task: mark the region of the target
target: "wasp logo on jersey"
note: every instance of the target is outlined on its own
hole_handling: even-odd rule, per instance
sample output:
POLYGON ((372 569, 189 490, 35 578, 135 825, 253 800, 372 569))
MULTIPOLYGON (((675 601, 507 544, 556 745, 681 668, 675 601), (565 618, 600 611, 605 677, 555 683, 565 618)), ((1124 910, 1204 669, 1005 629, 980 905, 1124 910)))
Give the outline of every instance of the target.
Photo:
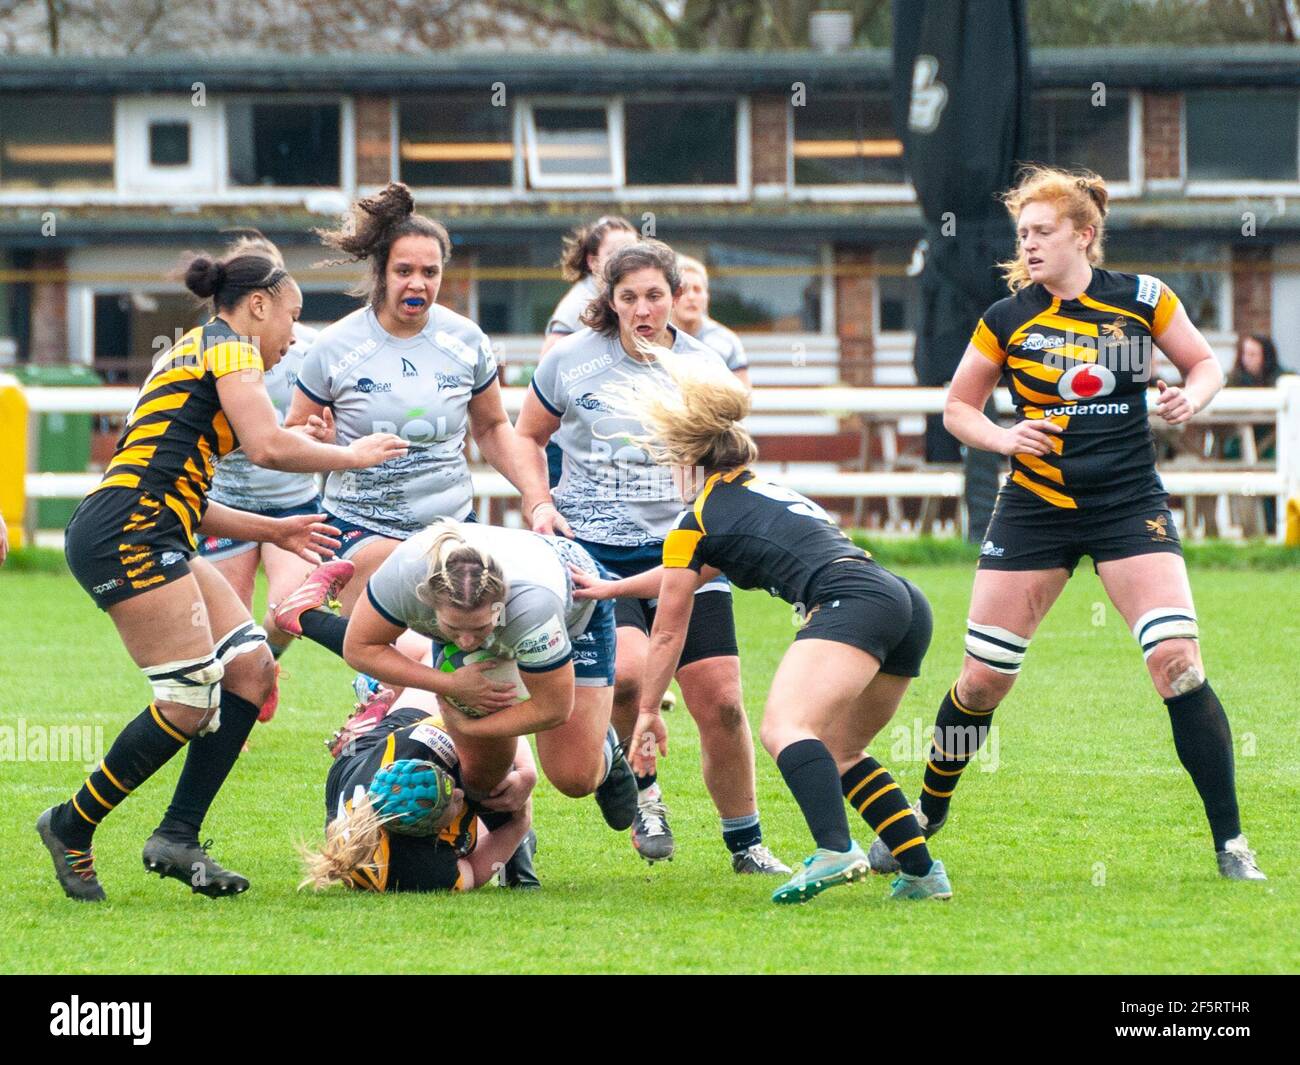
POLYGON ((1116 386, 1115 373, 1104 365, 1085 363, 1076 366, 1064 374, 1057 383, 1061 397, 1068 400, 1088 400, 1111 394, 1116 386))
POLYGON ((1155 542, 1164 542, 1168 540, 1168 518, 1163 514, 1154 519, 1146 519, 1145 523, 1147 530, 1151 535, 1151 540, 1155 542))
POLYGON ((1117 340, 1123 340, 1126 338, 1125 327, 1125 322, 1123 316, 1118 316, 1112 322, 1103 324, 1100 328, 1103 333, 1109 338, 1117 340))

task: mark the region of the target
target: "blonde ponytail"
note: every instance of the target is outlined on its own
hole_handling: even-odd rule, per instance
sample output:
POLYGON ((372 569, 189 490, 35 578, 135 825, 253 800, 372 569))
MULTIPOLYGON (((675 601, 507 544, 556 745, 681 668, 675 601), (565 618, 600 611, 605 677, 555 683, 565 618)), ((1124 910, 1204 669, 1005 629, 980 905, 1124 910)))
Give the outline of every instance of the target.
POLYGON ((672 384, 648 377, 607 385, 604 390, 614 406, 642 423, 647 432, 631 439, 659 464, 669 466, 701 467, 710 472, 750 465, 758 458, 758 449, 750 433, 740 424, 751 411, 750 394, 731 372, 700 365, 699 361, 639 340, 637 349, 653 358, 666 371, 672 384))
POLYGON ((374 856, 382 838, 384 821, 377 815, 368 797, 362 797, 354 805, 351 811, 328 823, 325 844, 317 851, 301 844, 298 848, 307 874, 298 887, 300 891, 309 886, 317 892, 338 884, 354 887, 353 873, 367 868, 379 879, 381 870, 375 863, 374 856))

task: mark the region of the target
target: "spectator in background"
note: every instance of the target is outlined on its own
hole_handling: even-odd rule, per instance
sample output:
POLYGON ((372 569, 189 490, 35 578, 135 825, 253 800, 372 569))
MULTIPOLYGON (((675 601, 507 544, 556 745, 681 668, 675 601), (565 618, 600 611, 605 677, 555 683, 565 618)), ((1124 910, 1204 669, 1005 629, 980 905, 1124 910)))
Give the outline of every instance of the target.
MULTIPOLYGON (((1270 337, 1262 334, 1241 334, 1238 339, 1235 362, 1227 380, 1227 387, 1274 387, 1280 374, 1276 345, 1270 337)), ((1276 426, 1273 421, 1251 423, 1257 457, 1261 460, 1276 458, 1276 426)), ((1242 436, 1238 431, 1228 430, 1222 440, 1221 453, 1224 459, 1241 462, 1244 452, 1242 436)), ((1276 500, 1272 497, 1264 497, 1262 502, 1266 532, 1271 535, 1276 531, 1276 500)), ((1244 532, 1249 536, 1255 529, 1255 522, 1251 520, 1250 512, 1246 511, 1241 515, 1244 532)))

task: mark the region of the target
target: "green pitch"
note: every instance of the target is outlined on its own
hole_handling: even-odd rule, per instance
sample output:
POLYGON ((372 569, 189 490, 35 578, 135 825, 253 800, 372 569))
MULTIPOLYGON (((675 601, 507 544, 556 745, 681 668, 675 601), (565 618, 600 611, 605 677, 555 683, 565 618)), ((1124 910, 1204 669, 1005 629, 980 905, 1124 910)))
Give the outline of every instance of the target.
MULTIPOLYGON (((250 894, 212 901, 142 871, 140 848, 165 807, 181 758, 110 816, 97 838, 98 868, 111 902, 91 907, 63 899, 32 825, 38 813, 79 785, 100 728, 106 745, 149 693, 104 619, 68 576, 0 571, 0 846, 9 876, 0 903, 0 972, 58 972, 642 972, 1279 972, 1296 970, 1294 929, 1300 924, 1300 833, 1300 740, 1294 694, 1300 633, 1300 578, 1295 570, 1266 573, 1195 570, 1193 576, 1209 672, 1233 722, 1244 824, 1270 882, 1229 884, 1218 878, 1198 797, 1176 761, 1164 707, 1149 686, 1139 651, 1085 565, 1031 646, 1025 675, 996 719, 993 742, 962 782, 950 825, 935 841, 957 892, 952 903, 890 903, 881 878, 830 892, 802 908, 770 904, 771 880, 733 876, 700 775, 697 733, 684 709, 669 713, 670 755, 660 768, 679 848, 674 862, 646 867, 623 836, 606 829, 592 800, 564 800, 542 780, 535 795, 542 893, 523 895, 490 888, 460 898, 299 893, 295 843, 320 838, 328 757, 321 743, 350 707, 349 669, 305 641, 287 654, 279 714, 258 728, 206 826, 219 860, 252 878, 250 894)), ((936 637, 926 668, 895 720, 871 748, 915 797, 934 708, 959 667, 972 567, 898 567, 927 591, 936 612, 936 637)), ((757 727, 770 674, 793 633, 789 608, 761 593, 748 593, 737 604, 747 705, 757 727)), ((759 749, 758 782, 767 843, 792 866, 812 849, 805 827, 770 758, 759 749)), ((853 821, 860 842, 870 842, 865 824, 853 821)))

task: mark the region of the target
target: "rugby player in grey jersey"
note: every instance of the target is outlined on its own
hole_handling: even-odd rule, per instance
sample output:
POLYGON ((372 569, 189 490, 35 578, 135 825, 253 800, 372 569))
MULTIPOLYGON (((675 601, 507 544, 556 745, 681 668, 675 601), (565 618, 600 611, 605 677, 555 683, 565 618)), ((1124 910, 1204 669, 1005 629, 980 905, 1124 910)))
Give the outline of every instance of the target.
POLYGON ((351 665, 391 687, 429 690, 439 695, 445 724, 459 751, 462 785, 470 799, 491 797, 512 769, 519 736, 535 734, 540 765, 552 784, 567 797, 595 796, 609 826, 621 831, 631 827, 637 806, 637 787, 610 723, 614 677, 615 629, 611 606, 574 600, 572 569, 594 577, 604 573, 587 552, 567 538, 443 519, 400 545, 370 579, 347 628, 345 655, 351 665), (439 669, 412 660, 391 645, 408 629, 434 641, 432 663, 439 663, 443 650, 487 653, 493 658, 439 669), (502 661, 515 664, 507 682, 498 671, 502 661))
MULTIPOLYGON (((524 402, 516 429, 536 445, 535 462, 541 467, 541 448, 553 439, 562 452, 563 465, 553 502, 583 547, 605 568, 620 576, 630 576, 660 565, 664 540, 680 506, 670 475, 629 439, 645 431, 635 420, 615 414, 600 396, 603 385, 644 375, 668 376, 638 345, 651 342, 722 365, 719 356, 668 323, 681 284, 673 250, 659 241, 643 241, 619 249, 605 263, 602 293, 583 317, 588 327, 558 342, 541 361, 524 402)), ((720 580, 702 587, 676 675, 685 701, 699 727, 705 780, 723 823, 723 835, 737 872, 786 873, 786 868, 763 847, 755 794, 753 742, 743 703, 729 585, 720 580)), ((618 648, 613 720, 620 738, 632 735, 656 600, 622 599, 617 602, 618 648)), ((631 838, 638 853, 651 862, 671 857, 675 848, 660 787, 652 774, 638 779, 641 796, 631 838)), ((544 502, 532 514, 534 530, 544 531, 553 509, 544 502)))
POLYGON ((637 231, 626 219, 615 216, 604 216, 588 226, 579 227, 564 238, 561 266, 562 276, 574 283, 556 307, 546 327, 546 334, 541 353, 542 357, 563 337, 579 331, 584 327, 580 319, 593 299, 599 294, 599 280, 605 261, 617 250, 637 241, 637 231))
POLYGON ((436 303, 451 243, 443 225, 415 213, 409 189, 395 182, 376 195, 355 203, 350 220, 341 230, 320 233, 325 244, 369 265, 368 277, 354 293, 366 297, 367 305, 323 330, 304 361, 286 425, 295 426, 331 411, 339 443, 346 443, 380 425, 404 425, 411 438, 408 455, 373 470, 369 477, 330 477, 325 485, 324 508, 341 534, 340 560, 317 571, 277 610, 277 624, 292 635, 305 635, 341 654, 345 622, 322 608, 335 590, 346 618, 369 577, 398 544, 441 516, 472 521, 472 484, 463 449, 467 429, 485 459, 520 490, 526 513, 549 498, 544 473, 533 466, 531 444, 518 438, 506 415, 497 378, 497 363, 489 341, 474 322, 436 303), (343 586, 351 574, 361 578, 343 586))
POLYGON ((700 260, 678 254, 678 264, 682 279, 682 295, 675 303, 673 313, 674 324, 721 355, 727 366, 747 388, 752 388, 745 349, 738 335, 709 316, 709 280, 707 270, 700 260))

